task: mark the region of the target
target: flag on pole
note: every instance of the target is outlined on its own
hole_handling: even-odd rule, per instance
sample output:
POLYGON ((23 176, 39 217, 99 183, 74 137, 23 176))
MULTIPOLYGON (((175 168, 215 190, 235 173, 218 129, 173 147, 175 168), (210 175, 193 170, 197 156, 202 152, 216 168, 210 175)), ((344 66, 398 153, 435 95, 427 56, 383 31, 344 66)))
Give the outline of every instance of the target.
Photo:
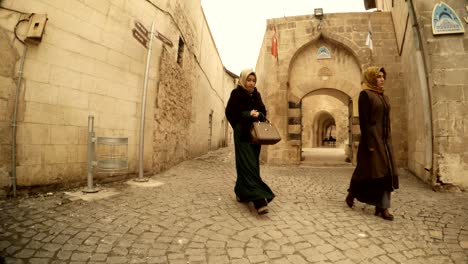
POLYGON ((274 29, 272 40, 271 53, 277 60, 278 58, 278 52, 277 41, 276 30, 276 26, 274 26, 273 31, 274 29))
POLYGON ((366 40, 366 46, 371 50, 373 50, 373 43, 372 36, 371 23, 369 18, 368 31, 368 32, 366 40))

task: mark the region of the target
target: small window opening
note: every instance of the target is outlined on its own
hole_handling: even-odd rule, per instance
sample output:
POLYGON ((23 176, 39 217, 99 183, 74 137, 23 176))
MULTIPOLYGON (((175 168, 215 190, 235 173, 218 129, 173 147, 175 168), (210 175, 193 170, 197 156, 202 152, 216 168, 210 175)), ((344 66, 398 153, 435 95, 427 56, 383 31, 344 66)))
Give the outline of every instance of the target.
POLYGON ((178 48, 177 59, 177 63, 180 65, 182 65, 183 61, 184 47, 185 45, 181 37, 179 39, 178 48))

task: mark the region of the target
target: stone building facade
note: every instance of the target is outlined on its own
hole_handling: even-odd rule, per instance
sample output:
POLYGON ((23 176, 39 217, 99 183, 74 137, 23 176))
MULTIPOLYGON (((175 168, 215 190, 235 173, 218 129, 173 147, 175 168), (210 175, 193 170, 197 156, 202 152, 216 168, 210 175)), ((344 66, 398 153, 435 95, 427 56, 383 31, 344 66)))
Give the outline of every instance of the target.
MULTIPOLYGON (((306 99, 310 96, 325 95, 335 97, 348 106, 348 143, 345 147, 350 158, 354 158, 359 140, 357 101, 360 90, 361 74, 366 67, 372 65, 383 65, 387 72, 386 93, 390 98, 392 109, 392 131, 393 143, 398 166, 407 168, 418 177, 432 185, 456 185, 462 188, 468 187, 468 66, 468 36, 463 33, 447 35, 432 35, 432 10, 439 1, 414 0, 410 1, 398 0, 365 0, 367 8, 376 8, 377 12, 338 14, 325 14, 322 18, 312 15, 271 19, 267 21, 267 27, 256 69, 259 76, 258 88, 265 96, 266 104, 270 111, 270 119, 278 125, 285 140, 276 145, 266 148, 262 155, 264 161, 297 164, 301 161, 301 150, 306 142, 301 137, 314 132, 307 131, 309 126, 303 122, 303 110, 312 108, 306 99), (275 27, 278 40, 278 60, 271 53, 272 38, 275 27), (372 38, 372 50, 367 40, 370 30, 372 38)), ((462 19, 467 16, 466 4, 455 0, 446 1, 462 19)))
MULTIPOLYGON (((86 182, 88 117, 93 114, 95 135, 106 137, 128 137, 128 173, 137 173, 141 110, 147 51, 134 37, 132 30, 139 21, 148 31, 153 21, 160 38, 154 38, 150 63, 145 113, 144 160, 144 173, 156 173, 180 162, 226 145, 230 134, 224 115, 225 104, 234 85, 236 76, 224 68, 212 37, 199 0, 98 0, 70 0, 64 1, 42 0, 5 0, 0 2, 0 98, 0 188, 11 188, 12 168, 16 168, 16 182, 18 187, 86 182), (48 18, 41 41, 21 43, 28 35, 32 14, 46 14, 48 18), (18 85, 18 100, 16 144, 14 144, 12 126, 18 85), (16 149, 16 164, 12 165, 12 148, 16 149), (18 78, 23 61, 24 66, 22 78, 18 78)), ((100 177, 112 177, 106 173, 100 177)))

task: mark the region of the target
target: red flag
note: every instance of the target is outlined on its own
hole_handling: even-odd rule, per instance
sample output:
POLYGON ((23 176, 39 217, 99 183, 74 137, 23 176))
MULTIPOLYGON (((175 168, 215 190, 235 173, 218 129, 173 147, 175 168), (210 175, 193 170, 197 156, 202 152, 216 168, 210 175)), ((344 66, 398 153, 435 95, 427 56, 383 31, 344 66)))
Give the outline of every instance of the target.
POLYGON ((271 54, 276 58, 278 58, 277 41, 276 31, 276 27, 274 27, 274 31, 272 39, 271 54))

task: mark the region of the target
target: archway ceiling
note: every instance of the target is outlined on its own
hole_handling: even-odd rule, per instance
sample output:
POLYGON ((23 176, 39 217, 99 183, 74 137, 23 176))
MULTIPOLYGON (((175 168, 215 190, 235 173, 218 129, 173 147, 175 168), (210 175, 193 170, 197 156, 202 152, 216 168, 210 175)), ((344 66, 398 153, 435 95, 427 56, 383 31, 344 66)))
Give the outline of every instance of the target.
POLYGON ((317 89, 309 92, 309 93, 304 95, 303 98, 305 97, 319 95, 325 95, 333 97, 341 101, 344 105, 348 105, 350 98, 347 94, 342 91, 337 89, 327 88, 320 88, 322 89, 317 89))
POLYGON ((320 123, 325 121, 330 120, 334 123, 335 123, 335 119, 332 114, 327 111, 318 111, 314 116, 314 123, 320 123))

